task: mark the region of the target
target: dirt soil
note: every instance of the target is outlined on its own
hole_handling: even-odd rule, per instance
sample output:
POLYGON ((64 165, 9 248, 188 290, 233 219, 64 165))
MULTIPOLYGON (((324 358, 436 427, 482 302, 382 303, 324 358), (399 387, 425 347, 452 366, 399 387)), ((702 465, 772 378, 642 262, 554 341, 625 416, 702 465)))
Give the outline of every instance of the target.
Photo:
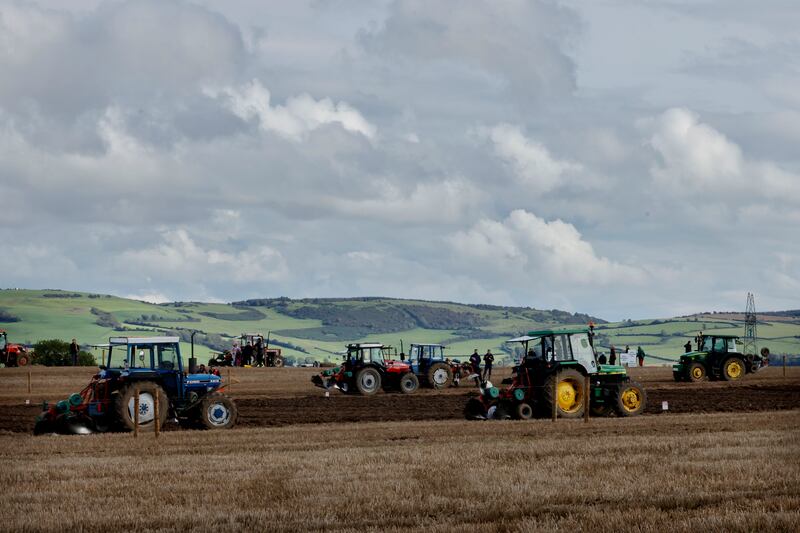
MULTIPOLYGON (((370 397, 344 395, 334 389, 326 399, 322 390, 311 385, 309 379, 313 373, 306 369, 237 369, 230 393, 235 399, 239 410, 238 427, 259 427, 338 422, 429 420, 461 419, 463 408, 469 396, 477 394, 472 387, 453 388, 441 391, 422 389, 415 394, 383 393, 370 397)), ((800 369, 791 369, 785 378, 779 368, 772 368, 735 382, 674 383, 667 367, 631 369, 632 378, 640 382, 647 393, 647 406, 645 416, 662 415, 662 402, 668 402, 668 413, 698 413, 800 409, 800 369)), ((32 432, 35 419, 41 410, 39 400, 27 406, 20 397, 4 397, 0 406, 4 414, 0 419, 0 432, 32 432)), ((53 374, 59 369, 45 369, 39 377, 50 401, 57 400, 64 385, 53 374), (49 389, 44 385, 58 382, 49 389)), ((85 369, 82 373, 65 377, 72 389, 78 389, 86 374, 85 369)), ((495 381, 499 382, 509 370, 501 369, 495 381)))

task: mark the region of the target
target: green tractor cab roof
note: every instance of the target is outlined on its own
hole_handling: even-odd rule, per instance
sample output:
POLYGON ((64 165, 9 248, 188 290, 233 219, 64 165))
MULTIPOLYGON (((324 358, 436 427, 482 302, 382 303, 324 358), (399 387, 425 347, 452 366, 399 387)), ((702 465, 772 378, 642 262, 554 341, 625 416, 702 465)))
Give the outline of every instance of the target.
POLYGON ((728 334, 708 333, 703 335, 703 337, 713 337, 717 338, 734 339, 739 339, 741 335, 728 334))

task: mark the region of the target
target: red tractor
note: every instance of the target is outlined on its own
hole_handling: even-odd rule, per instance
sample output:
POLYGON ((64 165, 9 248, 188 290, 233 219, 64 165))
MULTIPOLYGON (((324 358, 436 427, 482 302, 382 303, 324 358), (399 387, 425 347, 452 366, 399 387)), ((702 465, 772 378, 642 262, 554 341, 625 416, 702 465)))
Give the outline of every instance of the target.
POLYGON ((24 346, 17 344, 9 344, 7 338, 7 332, 4 330, 0 330, 0 363, 8 367, 22 367, 28 365, 30 362, 30 355, 24 346))
POLYGON ((312 381, 315 385, 325 389, 336 388, 345 393, 359 393, 365 395, 372 395, 382 388, 386 390, 398 390, 404 394, 412 394, 419 386, 419 381, 409 363, 392 359, 392 355, 396 355, 394 348, 378 343, 348 344, 346 354, 342 365, 313 376, 312 381))

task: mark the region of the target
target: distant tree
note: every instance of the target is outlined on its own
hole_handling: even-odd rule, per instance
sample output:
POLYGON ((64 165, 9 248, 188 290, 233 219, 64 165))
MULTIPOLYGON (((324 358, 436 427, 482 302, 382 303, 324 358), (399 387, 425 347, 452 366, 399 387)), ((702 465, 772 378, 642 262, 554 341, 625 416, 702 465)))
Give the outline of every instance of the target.
MULTIPOLYGON (((37 342, 33 346, 34 352, 33 363, 45 366, 68 366, 71 364, 69 352, 70 343, 59 339, 51 339, 37 342)), ((94 366, 97 364, 93 355, 86 351, 80 350, 78 356, 78 366, 94 366)))

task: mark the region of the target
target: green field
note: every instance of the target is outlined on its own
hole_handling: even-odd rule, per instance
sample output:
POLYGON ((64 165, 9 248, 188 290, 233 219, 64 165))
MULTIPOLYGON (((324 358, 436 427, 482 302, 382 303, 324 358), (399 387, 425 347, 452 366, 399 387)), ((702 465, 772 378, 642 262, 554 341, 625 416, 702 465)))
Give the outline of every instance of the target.
MULTIPOLYGON (((706 315, 666 319, 608 323, 588 315, 514 307, 476 306, 454 303, 372 298, 290 300, 285 298, 257 300, 228 304, 182 302, 157 305, 113 296, 52 290, 0 290, 0 327, 8 331, 10 341, 31 344, 44 339, 77 339, 83 345, 99 344, 116 335, 141 336, 182 333, 185 338, 192 329, 200 332, 195 350, 202 362, 213 351, 227 347, 241 332, 271 332, 271 338, 282 344, 283 353, 301 362, 308 360, 335 360, 347 342, 376 341, 406 348, 411 342, 444 343, 449 357, 464 357, 476 349, 483 354, 488 348, 498 355, 499 364, 507 364, 512 360, 503 341, 532 329, 565 325, 585 325, 591 319, 597 324, 597 348, 606 352, 612 344, 619 349, 641 347, 654 358, 649 362, 662 363, 683 353, 683 345, 699 331, 743 334, 743 322, 728 318, 706 315)), ((769 319, 758 323, 759 346, 767 346, 774 353, 800 354, 800 318, 763 317, 769 319)), ((181 349, 188 358, 190 345, 184 341, 181 349)))

